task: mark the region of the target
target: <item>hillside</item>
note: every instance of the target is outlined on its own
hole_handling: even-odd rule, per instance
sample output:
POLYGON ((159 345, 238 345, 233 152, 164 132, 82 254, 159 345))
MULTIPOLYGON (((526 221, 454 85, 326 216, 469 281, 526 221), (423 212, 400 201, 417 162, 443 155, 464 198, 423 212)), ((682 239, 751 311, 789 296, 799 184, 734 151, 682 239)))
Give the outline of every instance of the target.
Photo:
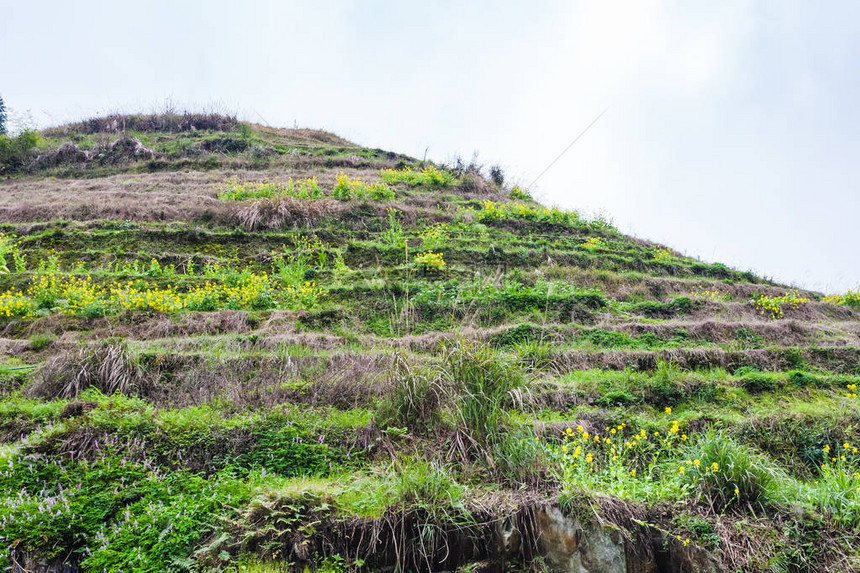
POLYGON ((42 131, 34 149, 0 174, 0 350, 0 564, 13 571, 520 571, 654 572, 685 571, 859 571, 860 563, 860 294, 822 297, 623 235, 609 221, 542 206, 525 191, 473 164, 439 166, 385 150, 364 148, 322 131, 266 128, 216 115, 111 116, 42 131))

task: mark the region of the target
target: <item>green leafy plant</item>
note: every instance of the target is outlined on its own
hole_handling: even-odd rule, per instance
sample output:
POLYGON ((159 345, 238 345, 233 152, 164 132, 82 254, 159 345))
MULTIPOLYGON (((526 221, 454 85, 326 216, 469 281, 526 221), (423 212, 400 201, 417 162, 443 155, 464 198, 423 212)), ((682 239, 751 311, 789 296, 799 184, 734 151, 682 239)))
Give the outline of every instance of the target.
POLYGON ((527 201, 534 200, 528 190, 523 189, 515 185, 511 190, 510 196, 514 199, 523 201, 527 201))
POLYGON ((400 221, 401 213, 398 209, 388 208, 387 212, 388 222, 388 228, 382 232, 380 237, 385 245, 392 249, 403 249, 407 243, 402 224, 400 221))

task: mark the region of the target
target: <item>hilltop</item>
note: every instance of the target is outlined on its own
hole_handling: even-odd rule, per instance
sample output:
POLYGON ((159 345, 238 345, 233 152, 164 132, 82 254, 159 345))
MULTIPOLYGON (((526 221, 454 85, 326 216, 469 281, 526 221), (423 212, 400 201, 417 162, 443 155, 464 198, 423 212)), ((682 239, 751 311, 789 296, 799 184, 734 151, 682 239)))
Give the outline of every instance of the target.
POLYGON ((506 183, 502 171, 460 161, 442 166, 387 150, 364 148, 330 133, 306 129, 274 129, 215 114, 164 114, 97 118, 31 134, 0 171, 0 487, 0 563, 14 571, 279 571, 305 568, 327 571, 860 571, 860 398, 860 293, 823 297, 622 234, 606 219, 539 205, 526 190, 506 183))

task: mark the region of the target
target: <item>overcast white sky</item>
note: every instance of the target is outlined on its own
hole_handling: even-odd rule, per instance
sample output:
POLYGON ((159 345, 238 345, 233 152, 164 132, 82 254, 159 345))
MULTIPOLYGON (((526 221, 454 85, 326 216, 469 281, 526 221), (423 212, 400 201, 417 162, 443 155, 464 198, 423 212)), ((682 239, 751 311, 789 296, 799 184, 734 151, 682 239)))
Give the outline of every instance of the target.
POLYGON ((29 112, 39 128, 112 111, 150 111, 170 99, 181 107, 216 107, 270 125, 325 128, 364 145, 384 148, 443 161, 457 154, 503 165, 512 179, 528 185, 602 109, 608 112, 532 189, 545 203, 608 215, 622 231, 666 244, 688 254, 829 293, 860 286, 860 2, 657 1, 415 2, 398 1, 304 2, 236 0, 116 2, 0 0, 0 94, 14 113, 29 112))

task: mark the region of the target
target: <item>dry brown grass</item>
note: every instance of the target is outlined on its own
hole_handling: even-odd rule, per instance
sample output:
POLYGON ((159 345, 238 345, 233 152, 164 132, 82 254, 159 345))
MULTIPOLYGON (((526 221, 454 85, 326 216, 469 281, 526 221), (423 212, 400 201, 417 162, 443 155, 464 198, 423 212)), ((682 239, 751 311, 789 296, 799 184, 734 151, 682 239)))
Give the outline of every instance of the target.
POLYGON ((232 219, 248 231, 265 230, 299 227, 308 227, 328 216, 336 216, 344 211, 344 203, 331 199, 298 199, 291 197, 279 196, 274 198, 259 199, 234 211, 232 219))
POLYGON ((359 147, 351 142, 332 133, 327 131, 304 128, 276 128, 253 123, 248 124, 255 131, 260 133, 265 136, 274 136, 283 138, 293 143, 310 145, 319 144, 347 147, 352 146, 359 147))
POLYGON ((624 370, 627 366, 640 371, 650 371, 657 368, 658 360, 674 364, 685 370, 706 369, 713 367, 724 368, 731 371, 743 366, 752 366, 765 371, 780 371, 789 370, 796 367, 795 357, 799 356, 806 364, 815 367, 821 367, 834 372, 852 373, 860 361, 860 349, 848 347, 826 349, 819 352, 804 350, 795 355, 794 349, 769 349, 734 351, 727 351, 716 348, 677 348, 657 352, 634 350, 625 350, 598 352, 578 351, 561 352, 555 355, 553 360, 555 367, 559 374, 575 370, 603 369, 624 370))
POLYGON ((45 221, 54 219, 89 220, 103 219, 145 221, 204 220, 227 223, 231 215, 231 206, 217 199, 214 184, 222 178, 223 174, 193 172, 189 173, 161 173, 132 175, 124 174, 90 180, 86 179, 61 180, 36 178, 19 179, 0 185, 0 221, 14 223, 45 221))
POLYGON ((213 113, 176 113, 169 112, 156 114, 135 114, 131 115, 113 114, 103 117, 92 118, 82 121, 46 129, 41 132, 47 137, 57 137, 75 133, 84 134, 107 133, 117 133, 125 131, 162 132, 180 132, 202 130, 231 131, 238 128, 239 123, 235 117, 213 113))
MULTIPOLYGON (((598 288, 608 297, 624 300, 630 297, 641 297, 645 299, 660 299, 677 294, 689 294, 696 288, 705 290, 716 289, 721 295, 728 294, 734 300, 739 302, 749 300, 756 293, 771 296, 782 296, 794 289, 763 284, 740 283, 730 284, 721 282, 716 284, 710 280, 680 279, 667 277, 621 274, 609 271, 603 271, 572 266, 557 266, 546 271, 546 278, 566 280, 585 288, 598 288)), ((810 293, 800 290, 801 295, 808 297, 810 293)))
POLYGON ((802 323, 795 320, 773 321, 756 320, 744 322, 725 322, 707 319, 686 321, 674 320, 657 323, 626 322, 619 324, 598 324, 597 326, 626 333, 635 336, 651 333, 662 339, 669 339, 676 335, 677 329, 684 329, 691 340, 721 344, 731 343, 737 340, 738 329, 745 329, 760 336, 764 343, 786 346, 796 346, 810 343, 817 335, 819 329, 813 324, 802 323))
POLYGON ((143 373, 135 358, 129 352, 126 346, 122 344, 103 343, 96 346, 61 353, 51 358, 41 365, 36 375, 36 381, 27 388, 27 393, 32 396, 46 399, 67 398, 76 398, 80 392, 89 387, 94 387, 106 394, 120 393, 129 394, 139 391, 144 381, 143 373))
POLYGON ((225 400, 238 411, 273 407, 285 403, 339 405, 343 407, 367 406, 382 392, 378 382, 385 367, 384 361, 375 356, 367 356, 348 353, 337 353, 329 357, 309 356, 294 356, 287 353, 279 356, 243 357, 213 359, 201 354, 184 355, 173 350, 146 358, 145 379, 160 380, 160 384, 146 384, 140 396, 160 407, 182 407, 204 404, 213 400, 225 400))
MULTIPOLYGON (((307 201, 289 199, 255 206, 246 202, 224 202, 217 199, 217 186, 232 176, 242 180, 260 180, 265 178, 278 181, 306 177, 310 174, 303 169, 281 168, 262 171, 235 170, 231 171, 204 171, 121 174, 92 179, 51 179, 28 177, 0 183, 0 222, 23 223, 61 219, 85 221, 102 219, 163 222, 178 221, 202 221, 219 224, 244 223, 249 228, 268 228, 288 224, 309 224, 326 215, 340 213, 350 205, 328 199, 307 201)), ((323 189, 332 189, 340 170, 329 169, 315 173, 323 189)), ((349 177, 360 177, 368 181, 377 181, 377 169, 344 169, 349 177)))

